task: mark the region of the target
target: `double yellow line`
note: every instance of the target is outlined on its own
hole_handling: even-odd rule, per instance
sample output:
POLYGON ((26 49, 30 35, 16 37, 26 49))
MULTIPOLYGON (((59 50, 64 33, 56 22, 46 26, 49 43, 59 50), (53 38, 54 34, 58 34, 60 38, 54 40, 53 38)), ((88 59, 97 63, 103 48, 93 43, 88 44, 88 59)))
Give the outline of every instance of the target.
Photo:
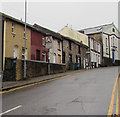
POLYGON ((119 92, 120 88, 119 90, 120 86, 120 82, 117 81, 119 81, 119 72, 117 76, 118 77, 116 77, 113 89, 112 94, 111 100, 108 112, 107 116, 108 114, 108 117, 110 117, 113 113, 114 99, 116 90, 117 84, 118 83, 117 98, 116 105, 116 115, 119 115, 119 92))
POLYGON ((46 83, 52 81, 57 80, 62 78, 66 78, 64 76, 60 76, 60 77, 53 78, 42 81, 30 84, 18 87, 10 89, 10 90, 1 91, 0 94, 3 94, 11 92, 25 88, 33 86, 40 84, 46 83))

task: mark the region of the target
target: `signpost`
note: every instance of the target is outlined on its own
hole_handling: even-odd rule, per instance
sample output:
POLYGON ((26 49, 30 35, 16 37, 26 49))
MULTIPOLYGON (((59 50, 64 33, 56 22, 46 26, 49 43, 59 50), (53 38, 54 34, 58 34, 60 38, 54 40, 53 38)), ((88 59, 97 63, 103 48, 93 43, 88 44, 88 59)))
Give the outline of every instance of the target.
POLYGON ((48 74, 50 74, 50 49, 51 49, 53 45, 52 41, 53 42, 52 36, 46 36, 46 47, 48 50, 49 55, 48 58, 48 74))

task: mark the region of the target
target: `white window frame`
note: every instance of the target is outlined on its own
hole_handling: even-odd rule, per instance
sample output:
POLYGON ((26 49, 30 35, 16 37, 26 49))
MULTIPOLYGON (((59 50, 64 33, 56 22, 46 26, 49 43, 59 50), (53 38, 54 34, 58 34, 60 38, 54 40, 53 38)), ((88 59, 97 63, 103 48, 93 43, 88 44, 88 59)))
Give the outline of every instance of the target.
POLYGON ((46 62, 46 52, 44 50, 42 53, 42 61, 46 62), (44 61, 43 59, 43 55, 45 59, 44 61))
POLYGON ((25 52, 25 48, 24 47, 22 47, 22 59, 24 59, 24 57, 26 57, 25 59, 27 59, 27 47, 25 52), (24 53, 23 53, 23 49, 24 49, 24 53), (26 52, 26 53, 25 53, 26 52))
POLYGON ((46 41, 45 37, 42 37, 42 45, 45 46, 46 45, 46 41))

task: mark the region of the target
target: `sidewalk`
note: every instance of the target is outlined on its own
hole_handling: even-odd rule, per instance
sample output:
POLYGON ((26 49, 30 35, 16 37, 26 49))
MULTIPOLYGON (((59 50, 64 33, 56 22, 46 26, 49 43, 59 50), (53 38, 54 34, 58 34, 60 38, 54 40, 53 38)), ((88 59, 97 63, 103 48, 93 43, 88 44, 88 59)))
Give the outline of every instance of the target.
POLYGON ((38 82, 45 80, 52 79, 52 78, 56 78, 64 76, 71 74, 80 72, 82 70, 75 70, 73 71, 69 71, 62 73, 55 74, 51 75, 47 75, 33 78, 25 79, 27 80, 17 81, 7 81, 2 83, 2 90, 7 90, 18 87, 30 84, 38 82))

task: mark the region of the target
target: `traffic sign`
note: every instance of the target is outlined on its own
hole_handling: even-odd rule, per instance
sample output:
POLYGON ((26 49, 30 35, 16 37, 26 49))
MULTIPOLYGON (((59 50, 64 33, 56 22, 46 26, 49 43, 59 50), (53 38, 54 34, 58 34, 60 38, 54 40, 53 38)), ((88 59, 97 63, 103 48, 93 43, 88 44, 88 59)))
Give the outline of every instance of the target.
POLYGON ((46 39, 46 47, 47 49, 51 49, 53 45, 52 43, 53 41, 52 36, 47 36, 46 39))

